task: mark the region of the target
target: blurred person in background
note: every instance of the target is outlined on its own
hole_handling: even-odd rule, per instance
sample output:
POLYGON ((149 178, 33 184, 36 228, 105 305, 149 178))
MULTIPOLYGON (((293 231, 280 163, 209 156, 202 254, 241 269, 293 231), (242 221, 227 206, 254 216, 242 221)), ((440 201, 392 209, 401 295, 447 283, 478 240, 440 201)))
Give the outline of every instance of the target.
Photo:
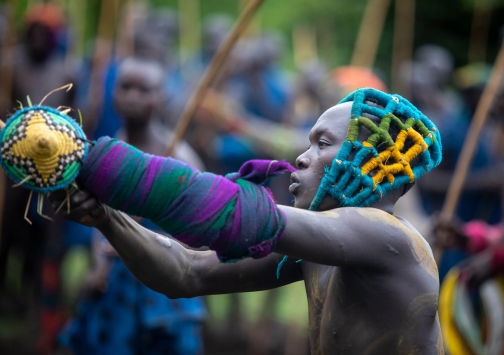
POLYGON ((287 120, 296 127, 309 129, 322 113, 330 107, 343 98, 340 88, 331 80, 330 73, 326 65, 321 60, 310 60, 302 65, 295 81, 294 90, 294 95, 292 111, 292 117, 287 120))
MULTIPOLYGON (((23 218, 30 193, 24 189, 13 189, 9 180, 4 197, 8 207, 4 209, 3 221, 2 236, 0 247, 0 309, 4 315, 15 314, 24 316, 35 334, 40 334, 36 345, 41 353, 47 353, 53 346, 57 332, 64 318, 59 295, 59 263, 62 257, 64 248, 61 236, 62 221, 58 218, 53 223, 35 214, 36 202, 33 198, 28 214, 33 224, 28 224, 23 218), (21 286, 21 295, 14 295, 5 288, 7 270, 7 262, 17 249, 22 261, 21 286)), ((12 87, 8 90, 10 97, 3 101, 9 106, 0 108, 2 115, 21 105, 25 106, 29 105, 27 96, 35 106, 51 91, 69 83, 76 85, 77 67, 72 59, 64 58, 58 44, 66 27, 62 11, 55 3, 41 3, 29 7, 24 18, 23 41, 12 48, 13 63, 6 63, 12 72, 12 87)), ((74 89, 68 92, 61 90, 50 96, 44 101, 44 105, 74 107, 74 89)))
MULTIPOLYGON (((78 306, 77 313, 61 335, 60 341, 63 346, 72 349, 76 355, 151 354, 195 355, 203 353, 202 324, 206 312, 202 298, 180 299, 171 299, 146 287, 131 274, 107 240, 98 233, 93 244, 93 268, 87 278, 83 296, 78 306)), ((150 154, 159 155, 163 154, 172 133, 163 125, 160 113, 166 104, 166 93, 164 83, 165 69, 159 62, 140 58, 125 58, 118 68, 118 75, 113 93, 114 105, 122 120, 124 127, 117 132, 117 137, 150 154)), ((204 171, 204 167, 198 156, 185 142, 180 142, 173 156, 204 171)), ((143 226, 157 232, 162 231, 149 220, 138 220, 143 226)))
MULTIPOLYGON (((166 123, 173 123, 173 115, 178 114, 177 98, 184 85, 180 77, 174 55, 175 50, 174 45, 177 32, 177 22, 176 15, 168 9, 164 11, 150 11, 144 16, 139 16, 136 20, 135 29, 132 40, 133 44, 133 56, 140 58, 157 62, 165 68, 164 88, 168 95, 169 104, 164 108, 165 112, 163 118, 166 123)), ((117 132, 122 126, 122 121, 113 104, 112 93, 116 84, 118 66, 123 58, 107 58, 104 68, 96 73, 100 78, 94 82, 98 86, 94 90, 99 93, 98 97, 90 95, 84 96, 89 100, 94 100, 93 106, 83 101, 82 105, 92 106, 93 110, 84 115, 86 119, 94 122, 91 136, 97 138, 104 136, 115 136, 117 132)), ((91 95, 93 88, 89 88, 91 95)))
POLYGON ((279 33, 273 32, 259 35, 246 40, 245 39, 240 53, 236 53, 242 58, 240 70, 233 76, 229 93, 234 99, 242 104, 246 111, 253 115, 267 119, 276 122, 286 122, 292 100, 292 92, 288 85, 287 76, 280 66, 280 60, 284 54, 284 39, 279 33))
MULTIPOLYGON (((470 124, 474 112, 486 78, 484 78, 485 72, 472 65, 457 70, 456 75, 468 77, 461 88, 462 96, 452 89, 453 77, 453 59, 450 53, 443 48, 432 45, 426 45, 418 48, 415 55, 416 60, 412 65, 412 92, 413 102, 429 115, 446 137, 443 148, 444 154, 443 162, 436 171, 418 184, 421 195, 423 208, 428 215, 440 211, 470 124), (474 70, 481 71, 476 74, 474 70), (469 76, 468 70, 472 72, 469 76)), ((470 191, 464 191, 458 206, 457 215, 464 221, 469 221, 475 219, 483 219, 495 224, 500 218, 499 202, 492 190, 473 181, 470 191)), ((471 166, 471 173, 483 172, 490 167, 493 158, 493 154, 489 136, 492 128, 487 124, 483 132, 483 139, 479 140, 475 157, 471 166)))
MULTIPOLYGON (((501 91, 495 99, 494 103, 478 144, 474 162, 465 182, 458 211, 474 211, 468 218, 468 214, 457 214, 456 218, 448 223, 440 220, 434 220, 434 232, 435 241, 443 252, 439 265, 440 279, 443 280, 453 266, 483 250, 490 248, 494 245, 495 234, 503 220, 504 190, 502 184, 502 178, 504 170, 504 147, 501 142, 504 128, 504 95, 501 91), (477 238, 479 243, 485 246, 476 248, 471 245, 471 238, 477 238)), ((471 113, 475 111, 480 96, 488 79, 490 68, 480 64, 474 64, 459 69, 456 74, 456 80, 459 86, 471 113)), ((452 171, 446 172, 440 171, 437 183, 447 187, 452 177, 452 171)), ((449 148, 461 142, 449 142, 445 151, 448 161, 454 165, 453 151, 449 148)))

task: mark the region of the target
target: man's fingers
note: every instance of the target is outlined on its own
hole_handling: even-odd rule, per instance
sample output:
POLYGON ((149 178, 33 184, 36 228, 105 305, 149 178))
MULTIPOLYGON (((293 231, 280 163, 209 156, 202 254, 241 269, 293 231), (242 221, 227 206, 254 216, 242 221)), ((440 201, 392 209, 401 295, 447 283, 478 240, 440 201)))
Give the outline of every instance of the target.
POLYGON ((66 191, 59 191, 51 193, 49 198, 55 211, 58 210, 58 214, 65 216, 67 219, 89 226, 95 227, 107 219, 107 208, 99 202, 92 194, 85 190, 74 191, 70 197, 66 191), (69 197, 69 201, 65 199, 69 197))
POLYGON ((71 208, 70 213, 72 217, 81 218, 84 216, 88 215, 92 215, 94 217, 95 215, 99 216, 101 212, 102 213, 103 209, 100 203, 94 198, 90 198, 83 202, 78 206, 74 208, 71 208))
POLYGON ((71 195, 70 199, 71 203, 70 204, 72 208, 77 208, 77 207, 91 199, 91 200, 96 200, 92 198, 91 198, 91 194, 85 190, 80 190, 71 195))
MULTIPOLYGON (((85 202, 89 200, 94 199, 88 191, 84 190, 79 190, 70 195, 70 208, 75 209, 85 202)), ((48 198, 52 205, 55 210, 59 209, 62 204, 65 203, 65 205, 69 202, 65 200, 67 199, 68 195, 67 191, 63 190, 60 190, 49 193, 48 198)), ((66 211, 66 205, 65 208, 66 211)))

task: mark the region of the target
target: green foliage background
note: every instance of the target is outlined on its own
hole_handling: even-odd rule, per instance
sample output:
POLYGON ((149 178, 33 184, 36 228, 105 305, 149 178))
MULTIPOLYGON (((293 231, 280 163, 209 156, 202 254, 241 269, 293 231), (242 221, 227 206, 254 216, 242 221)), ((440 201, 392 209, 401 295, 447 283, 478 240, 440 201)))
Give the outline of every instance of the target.
MULTIPOLYGON (((291 36, 293 27, 300 24, 314 25, 317 34, 318 52, 321 58, 331 66, 343 65, 349 62, 366 2, 366 0, 266 0, 259 12, 261 29, 265 31, 278 31, 285 36, 287 47, 285 63, 287 67, 293 68, 291 48, 291 36)), ((453 53, 457 67, 467 63, 468 46, 474 5, 474 0, 416 0, 415 47, 427 43, 443 45, 453 53)), ((376 67, 387 79, 390 73, 394 8, 393 3, 389 10, 376 61, 376 67)), ((493 0, 493 11, 490 26, 489 43, 487 61, 493 62, 498 49, 500 27, 504 24, 504 0, 493 0)), ((200 0, 200 20, 210 13, 221 12, 236 17, 244 0, 200 0)), ((68 7, 72 1, 86 1, 86 13, 80 14, 86 22, 85 38, 89 40, 96 32, 101 1, 125 1, 123 0, 58 0, 62 5, 68 7)), ((20 27, 23 14, 28 4, 37 2, 33 0, 2 0, 1 2, 10 2, 15 9, 16 24, 20 27)), ((151 7, 167 7, 177 10, 179 0, 149 0, 151 7)))

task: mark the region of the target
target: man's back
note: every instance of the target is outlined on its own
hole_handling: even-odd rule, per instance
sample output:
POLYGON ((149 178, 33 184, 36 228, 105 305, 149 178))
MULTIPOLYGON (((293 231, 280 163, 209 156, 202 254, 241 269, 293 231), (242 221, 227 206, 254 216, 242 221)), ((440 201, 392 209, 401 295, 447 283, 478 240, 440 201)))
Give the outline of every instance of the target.
MULTIPOLYGON (((395 237, 404 241, 390 245, 384 241, 381 256, 385 261, 382 268, 369 268, 329 266, 306 262, 302 266, 309 306, 309 325, 312 354, 442 354, 444 350, 437 317, 439 286, 436 266, 429 247, 423 238, 405 221, 379 210, 366 208, 355 211, 371 220, 376 228, 385 229, 395 237)), ((362 238, 373 238, 374 231, 370 229, 369 234, 360 236, 362 238)))

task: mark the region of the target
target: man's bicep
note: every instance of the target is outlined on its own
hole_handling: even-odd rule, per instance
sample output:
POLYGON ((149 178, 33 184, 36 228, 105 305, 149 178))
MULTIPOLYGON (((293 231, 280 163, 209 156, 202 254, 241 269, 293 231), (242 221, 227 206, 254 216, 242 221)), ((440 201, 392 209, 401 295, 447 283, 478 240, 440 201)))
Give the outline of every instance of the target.
MULTIPOLYGON (((275 250, 279 253, 321 264, 340 266, 373 266, 381 264, 380 256, 383 248, 389 243, 394 248, 398 242, 394 240, 393 233, 387 230, 387 224, 380 218, 386 217, 385 213, 376 209, 352 208, 344 208, 323 212, 313 212, 285 206, 280 206, 287 216, 287 224, 284 234, 280 239, 275 250)), ((390 225, 391 230, 398 227, 390 225)))
POLYGON ((204 295, 259 291, 276 288, 285 285, 302 280, 302 273, 300 265, 292 259, 288 260, 282 267, 282 276, 277 280, 276 273, 278 265, 282 259, 284 255, 273 253, 261 259, 255 259, 247 258, 234 263, 220 263, 217 258, 215 252, 205 252, 205 257, 202 257, 201 252, 195 252, 192 257, 195 276, 198 281, 198 293, 204 295))

